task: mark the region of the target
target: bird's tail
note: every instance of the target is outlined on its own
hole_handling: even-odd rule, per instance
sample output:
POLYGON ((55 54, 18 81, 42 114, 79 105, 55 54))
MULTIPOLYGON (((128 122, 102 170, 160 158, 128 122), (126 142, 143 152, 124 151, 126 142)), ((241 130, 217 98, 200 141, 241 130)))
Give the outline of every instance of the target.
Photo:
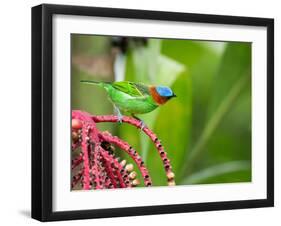
POLYGON ((98 85, 98 84, 102 83, 102 82, 87 80, 80 80, 81 83, 90 84, 94 84, 98 85))
POLYGON ((103 87, 105 84, 109 84, 109 82, 102 82, 98 81, 86 80, 80 80, 80 83, 88 84, 93 85, 98 85, 103 87))

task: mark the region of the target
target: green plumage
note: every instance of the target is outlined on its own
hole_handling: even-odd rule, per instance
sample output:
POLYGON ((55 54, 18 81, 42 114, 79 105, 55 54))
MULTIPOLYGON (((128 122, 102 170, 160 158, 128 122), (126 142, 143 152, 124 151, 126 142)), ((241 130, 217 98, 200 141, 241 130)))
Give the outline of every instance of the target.
POLYGON ((111 83, 107 82, 103 82, 87 81, 83 80, 82 83, 98 85, 104 88, 107 92, 110 100, 116 107, 125 112, 133 114, 142 114, 150 112, 157 108, 158 104, 154 101, 149 91, 149 87, 143 84, 139 83, 135 83, 126 81, 114 82, 111 83))

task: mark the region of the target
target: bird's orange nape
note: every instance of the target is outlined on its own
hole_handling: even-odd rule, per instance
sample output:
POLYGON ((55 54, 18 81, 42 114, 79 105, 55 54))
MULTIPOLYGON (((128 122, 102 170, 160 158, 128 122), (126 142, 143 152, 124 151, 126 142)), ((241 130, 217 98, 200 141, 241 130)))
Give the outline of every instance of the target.
POLYGON ((149 91, 151 95, 152 96, 154 101, 159 105, 161 105, 165 104, 168 100, 168 98, 166 97, 160 96, 157 91, 155 86, 151 86, 150 88, 149 86, 149 91))

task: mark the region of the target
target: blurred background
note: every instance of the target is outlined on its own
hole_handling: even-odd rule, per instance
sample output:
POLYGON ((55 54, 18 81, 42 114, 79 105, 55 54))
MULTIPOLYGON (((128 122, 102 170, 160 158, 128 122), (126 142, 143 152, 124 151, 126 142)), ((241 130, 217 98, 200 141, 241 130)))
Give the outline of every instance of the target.
MULTIPOLYGON (((251 182, 251 43, 205 41, 162 39, 85 35, 71 34, 72 50, 72 109, 79 109, 97 115, 104 115, 113 114, 113 107, 107 98, 105 90, 97 86, 81 84, 79 80, 86 79, 98 81, 120 81, 124 80, 149 84, 170 86, 178 97, 173 99, 153 112, 143 115, 138 115, 152 131, 156 133, 165 148, 171 161, 177 185, 241 182, 251 182)), ((166 184, 166 178, 161 160, 151 141, 141 132, 135 128, 127 124, 101 123, 97 126, 102 130, 106 130, 128 142, 139 152, 148 168, 154 185, 162 186, 166 184)), ((134 163, 126 154, 117 149, 115 154, 129 162, 134 163)))

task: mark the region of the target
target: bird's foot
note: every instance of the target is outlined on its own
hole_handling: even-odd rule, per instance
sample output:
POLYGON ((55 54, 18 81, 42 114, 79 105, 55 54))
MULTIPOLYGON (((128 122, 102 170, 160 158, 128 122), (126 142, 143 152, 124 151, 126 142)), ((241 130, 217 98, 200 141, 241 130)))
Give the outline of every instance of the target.
POLYGON ((143 130, 146 126, 146 125, 141 119, 140 121, 140 129, 143 130))
POLYGON ((140 121, 140 122, 139 126, 142 131, 146 126, 146 125, 143 120, 142 120, 136 116, 134 115, 132 115, 133 117, 139 121, 140 121))
POLYGON ((114 105, 114 110, 117 115, 117 120, 119 124, 122 124, 122 120, 123 116, 118 108, 114 105))
POLYGON ((117 120, 119 124, 122 124, 122 120, 123 116, 121 114, 119 115, 118 113, 117 117, 118 119, 117 120))

